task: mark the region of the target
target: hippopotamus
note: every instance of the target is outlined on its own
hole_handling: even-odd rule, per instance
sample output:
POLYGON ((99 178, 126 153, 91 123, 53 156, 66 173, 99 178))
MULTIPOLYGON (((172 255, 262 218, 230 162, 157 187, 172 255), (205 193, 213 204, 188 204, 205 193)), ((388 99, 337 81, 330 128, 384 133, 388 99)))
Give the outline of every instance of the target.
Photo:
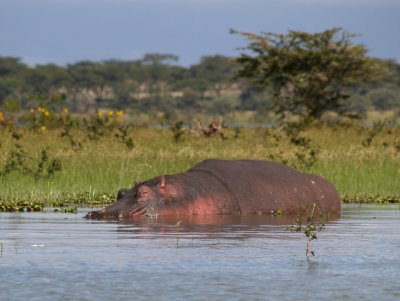
POLYGON ((277 212, 288 214, 297 214, 303 212, 309 206, 316 204, 321 212, 328 213, 336 216, 340 215, 341 203, 338 192, 332 184, 322 177, 297 171, 290 167, 276 162, 257 160, 226 160, 208 159, 196 165, 185 172, 169 175, 164 175, 142 182, 137 182, 133 188, 127 189, 121 189, 118 193, 116 202, 102 210, 89 212, 85 217, 89 219, 129 219, 141 217, 175 216, 237 214, 247 215, 254 214, 273 214, 277 212))

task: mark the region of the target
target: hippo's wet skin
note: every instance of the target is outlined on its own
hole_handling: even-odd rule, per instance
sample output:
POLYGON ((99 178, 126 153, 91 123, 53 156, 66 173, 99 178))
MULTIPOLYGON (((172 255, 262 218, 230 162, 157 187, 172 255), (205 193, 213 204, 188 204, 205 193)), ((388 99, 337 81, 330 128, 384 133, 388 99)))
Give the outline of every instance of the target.
POLYGON ((273 162, 252 160, 231 161, 227 160, 206 160, 183 173, 158 177, 137 184, 131 189, 122 189, 118 192, 117 201, 103 210, 89 212, 85 217, 91 219, 126 219, 144 216, 150 217, 219 214, 270 214, 279 210, 289 214, 296 214, 315 202, 322 211, 336 216, 340 215, 341 204, 339 196, 334 186, 323 178, 309 174, 299 172, 287 166, 273 162))

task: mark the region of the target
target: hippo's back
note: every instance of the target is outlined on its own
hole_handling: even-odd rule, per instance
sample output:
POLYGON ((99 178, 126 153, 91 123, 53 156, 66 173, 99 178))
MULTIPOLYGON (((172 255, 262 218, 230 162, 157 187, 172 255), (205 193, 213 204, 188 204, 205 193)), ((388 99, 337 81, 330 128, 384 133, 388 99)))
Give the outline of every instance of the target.
POLYGON ((238 172, 249 172, 258 174, 262 174, 264 176, 270 176, 272 175, 279 176, 286 173, 299 173, 292 168, 282 164, 276 162, 260 160, 229 160, 211 159, 202 161, 193 167, 188 171, 209 171, 217 174, 221 176, 231 176, 238 172))
POLYGON ((320 177, 305 173, 299 172, 285 165, 270 161, 252 160, 206 160, 196 165, 188 171, 190 173, 213 178, 215 185, 219 184, 223 186, 240 206, 241 213, 255 213, 253 212, 265 213, 278 210, 283 210, 288 213, 298 212, 300 210, 313 203, 317 203, 323 211, 328 211, 334 214, 340 214, 340 198, 334 186, 326 180, 320 177))

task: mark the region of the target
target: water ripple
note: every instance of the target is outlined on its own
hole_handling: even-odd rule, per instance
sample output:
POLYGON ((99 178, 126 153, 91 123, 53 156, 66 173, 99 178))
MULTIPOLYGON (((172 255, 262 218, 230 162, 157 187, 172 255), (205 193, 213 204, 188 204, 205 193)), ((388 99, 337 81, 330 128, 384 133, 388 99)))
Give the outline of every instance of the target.
POLYGON ((77 215, 57 213, 0 213, 0 300, 212 300, 400 300, 400 211, 398 206, 350 206, 345 207, 341 218, 328 224, 312 244, 317 256, 307 260, 304 253, 306 241, 304 234, 287 231, 290 220, 267 217, 202 217, 185 219, 177 226, 178 220, 146 220, 130 223, 116 222, 88 221, 82 218, 84 212, 77 215))

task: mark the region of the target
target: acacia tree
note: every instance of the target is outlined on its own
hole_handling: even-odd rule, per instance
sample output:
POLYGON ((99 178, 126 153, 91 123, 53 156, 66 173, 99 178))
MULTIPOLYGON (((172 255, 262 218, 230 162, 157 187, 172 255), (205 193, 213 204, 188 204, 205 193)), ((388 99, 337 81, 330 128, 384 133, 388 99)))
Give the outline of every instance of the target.
POLYGON ((237 59, 242 68, 238 71, 238 77, 246 78, 263 87, 270 86, 272 90, 272 109, 280 115, 287 111, 304 116, 306 119, 317 118, 326 110, 336 110, 344 104, 344 100, 350 96, 346 92, 346 88, 373 79, 384 71, 382 63, 377 60, 367 56, 367 49, 362 45, 351 43, 350 39, 356 36, 338 28, 333 28, 322 32, 313 34, 297 31, 290 31, 286 34, 265 33, 257 34, 232 30, 231 32, 243 35, 249 42, 247 46, 240 49, 245 51, 237 59))

